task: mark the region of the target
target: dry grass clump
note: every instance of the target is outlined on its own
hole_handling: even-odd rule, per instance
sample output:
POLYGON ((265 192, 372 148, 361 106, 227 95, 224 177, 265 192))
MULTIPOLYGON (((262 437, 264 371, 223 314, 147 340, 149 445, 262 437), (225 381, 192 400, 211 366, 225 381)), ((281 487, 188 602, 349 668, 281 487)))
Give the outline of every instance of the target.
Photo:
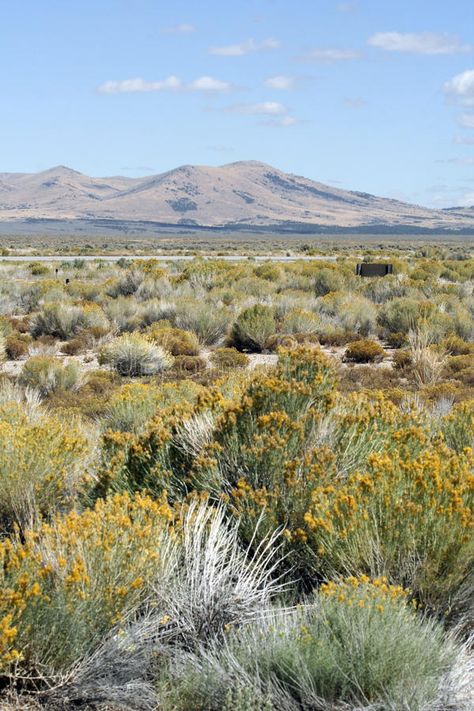
POLYGON ((435 385, 441 380, 446 361, 446 353, 438 348, 437 350, 432 347, 432 340, 428 329, 424 329, 412 330, 408 332, 409 348, 412 364, 412 370, 415 380, 421 385, 435 385))

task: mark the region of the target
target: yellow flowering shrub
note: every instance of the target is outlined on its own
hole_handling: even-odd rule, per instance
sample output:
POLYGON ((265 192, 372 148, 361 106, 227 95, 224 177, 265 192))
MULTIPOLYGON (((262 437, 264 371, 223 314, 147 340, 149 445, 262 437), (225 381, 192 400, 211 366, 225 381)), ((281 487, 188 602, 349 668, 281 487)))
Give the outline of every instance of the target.
MULTIPOLYGON (((217 430, 216 442, 210 447, 219 466, 225 465, 226 481, 233 485, 223 494, 240 520, 244 539, 251 541, 258 521, 256 539, 277 528, 282 528, 288 566, 304 587, 314 585, 321 577, 348 572, 387 576, 393 582, 411 587, 421 603, 444 612, 453 604, 456 593, 468 579, 474 554, 474 483, 472 449, 449 448, 441 428, 434 427, 420 414, 403 412, 380 394, 370 398, 366 395, 355 394, 338 400, 336 407, 328 410, 330 437, 315 444, 308 432, 306 414, 294 420, 283 411, 258 416, 250 399, 242 400, 239 411, 225 413, 226 429, 217 430), (235 423, 247 423, 246 440, 232 425, 232 416, 235 423)), ((462 433, 466 432, 467 406, 463 406, 462 433)), ((459 422, 455 412, 449 422, 459 422)))
POLYGON ((63 517, 56 515, 51 522, 26 531, 23 538, 16 535, 0 543, 0 669, 17 660, 28 666, 39 664, 44 668, 64 669, 93 647, 111 627, 120 622, 124 615, 144 598, 151 580, 156 575, 160 562, 160 546, 164 532, 171 533, 173 514, 165 499, 154 501, 141 495, 131 498, 127 493, 97 502, 93 508, 80 513, 72 512, 63 517))
POLYGON ((8 530, 14 523, 22 528, 33 523, 40 516, 47 516, 57 510, 71 505, 78 492, 90 477, 88 471, 93 453, 93 444, 84 429, 77 421, 62 422, 59 418, 41 413, 31 419, 22 406, 14 401, 0 405, 0 519, 3 530, 8 530))
POLYGON ((244 477, 253 488, 277 487, 279 477, 283 476, 286 465, 295 457, 303 454, 315 425, 328 410, 334 400, 334 371, 330 360, 319 349, 299 347, 293 350, 280 350, 277 367, 269 374, 259 374, 252 379, 234 403, 225 408, 217 422, 214 440, 200 460, 196 462, 196 469, 216 469, 226 488, 235 486, 244 477))

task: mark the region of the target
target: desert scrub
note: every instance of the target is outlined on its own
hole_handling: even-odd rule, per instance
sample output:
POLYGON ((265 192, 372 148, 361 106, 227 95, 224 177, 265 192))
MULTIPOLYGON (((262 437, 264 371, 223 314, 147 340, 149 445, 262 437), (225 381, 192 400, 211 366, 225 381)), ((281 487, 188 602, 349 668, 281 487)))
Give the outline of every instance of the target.
POLYGON ((0 404, 0 510, 1 530, 8 531, 15 523, 23 530, 41 516, 49 516, 57 510, 62 510, 73 504, 76 495, 90 479, 95 450, 93 436, 78 423, 73 421, 65 424, 55 417, 48 415, 34 407, 29 413, 23 403, 11 400, 0 404))
POLYGON ((5 340, 5 351, 8 358, 13 360, 17 360, 28 354, 30 343, 31 345, 31 337, 24 334, 10 334, 5 340))
POLYGON ((294 308, 287 312, 284 317, 281 324, 281 332, 284 334, 311 333, 316 333, 321 325, 321 321, 316 314, 301 308, 294 308))
POLYGON ((132 377, 158 374, 170 368, 173 362, 172 356, 161 347, 156 345, 148 338, 139 334, 124 334, 103 347, 100 352, 99 359, 100 364, 108 364, 117 371, 120 375, 132 377))
POLYGON ((221 343, 227 335, 229 324, 232 318, 232 313, 228 308, 220 304, 198 301, 195 299, 184 299, 177 302, 174 320, 175 324, 178 328, 194 332, 198 338, 200 343, 207 345, 213 345, 221 343))
POLYGON ((410 352, 407 350, 396 350, 393 355, 393 367, 398 370, 405 370, 410 368, 412 364, 412 358, 410 352))
POLYGON ((91 303, 81 306, 77 306, 69 304, 53 303, 46 303, 40 312, 33 316, 30 327, 32 335, 36 337, 43 335, 51 335, 66 340, 75 335, 84 328, 99 327, 107 331, 109 326, 106 316, 98 305, 91 303))
POLYGON ((324 267, 319 270, 314 279, 314 289, 316 296, 324 296, 331 292, 338 292, 342 290, 344 286, 344 278, 337 269, 336 267, 324 267))
POLYGON ((173 370, 176 375, 181 377, 197 375, 207 370, 208 366, 206 359, 200 356, 179 355, 174 358, 173 370))
POLYGON ((353 342, 347 347, 343 358, 347 361, 358 363, 368 363, 382 360, 386 355, 386 354, 382 346, 377 342, 369 340, 361 340, 353 342))
POLYGON ((373 397, 356 395, 339 399, 335 409, 331 403, 318 412, 289 418, 287 409, 272 408, 267 416, 257 410, 255 399, 244 397, 236 411, 230 409, 217 423, 214 444, 209 449, 226 484, 231 506, 241 522, 243 539, 248 540, 254 535, 255 522, 260 520, 260 531, 283 527, 287 560, 304 588, 312 587, 320 577, 351 571, 355 574, 386 575, 395 582, 411 587, 424 605, 439 612, 449 610, 456 615, 456 594, 470 574, 474 542, 473 534, 474 480, 472 476, 472 450, 462 448, 469 431, 469 415, 467 411, 443 425, 453 449, 449 449, 439 438, 439 429, 433 427, 423 414, 405 413, 380 395, 373 397))
POLYGON ((220 348, 211 353, 210 360, 213 366, 213 367, 224 370, 228 370, 238 368, 246 368, 249 364, 249 358, 245 354, 240 352, 234 348, 230 347, 228 348, 220 348))
POLYGON ((71 361, 64 366, 59 359, 47 356, 38 355, 30 357, 25 363, 18 378, 21 385, 37 389, 44 397, 59 390, 74 391, 79 390, 86 382, 88 376, 83 372, 79 363, 71 361))
POLYGON ((451 410, 448 414, 441 418, 438 424, 444 438, 449 447, 459 454, 463 453, 466 449, 470 449, 474 451, 474 400, 457 404, 451 410))
POLYGON ((277 368, 269 374, 259 374, 253 377, 237 401, 224 409, 222 416, 217 421, 214 441, 196 464, 197 468, 215 470, 215 478, 221 481, 226 490, 235 486, 245 477, 247 484, 256 489, 276 487, 279 477, 283 478, 288 461, 304 453, 315 424, 330 406, 333 400, 335 376, 330 360, 319 350, 300 347, 293 350, 280 350, 277 368))
POLYGON ((214 711, 253 708, 265 709, 284 708, 367 708, 420 710, 440 700, 443 681, 455 662, 459 649, 437 624, 420 618, 406 602, 405 591, 380 580, 350 578, 345 582, 327 584, 311 602, 289 611, 276 609, 252 624, 230 632, 224 645, 215 643, 209 649, 178 658, 169 666, 167 683, 161 683, 166 701, 164 708, 182 711, 214 711))
POLYGON ((458 456, 439 441, 425 448, 415 457, 409 454, 404 441, 407 436, 416 436, 416 431, 399 435, 399 450, 388 454, 371 453, 364 468, 351 474, 345 483, 335 481, 315 488, 312 494, 312 502, 304 516, 306 534, 322 568, 328 572, 350 570, 357 574, 362 572, 372 575, 385 575, 391 580, 411 588, 419 601, 424 605, 439 612, 453 611, 457 591, 471 574, 472 559, 474 552, 473 520, 474 502, 474 487, 472 450, 458 456))
POLYGON ((409 330, 415 328, 420 320, 424 320, 429 316, 431 316, 435 308, 430 302, 420 301, 406 297, 399 297, 391 300, 382 305, 377 317, 378 323, 389 332, 407 334, 409 330))
POLYGON ((276 332, 276 322, 273 309, 268 306, 257 304, 242 311, 233 325, 231 337, 234 345, 240 350, 249 350, 255 352, 262 352, 267 338, 276 332))
POLYGON ((155 343, 174 356, 184 355, 191 356, 195 356, 199 355, 200 347, 197 336, 192 332, 170 327, 161 327, 159 323, 155 323, 147 331, 147 336, 155 343))
POLYGON ((159 386, 151 384, 137 383, 128 383, 113 393, 102 421, 103 427, 118 432, 128 432, 136 434, 142 432, 149 421, 163 409, 185 402, 194 402, 198 397, 202 389, 190 381, 159 386))
POLYGON ((42 671, 42 677, 53 676, 68 668, 98 644, 105 633, 119 623, 125 613, 141 601, 160 567, 160 544, 172 518, 172 513, 165 501, 154 501, 142 496, 117 495, 106 501, 98 501, 94 508, 80 513, 72 512, 63 517, 58 515, 50 523, 25 531, 22 540, 16 535, 0 544, 1 571, 0 576, 0 619, 6 615, 9 621, 7 633, 0 643, 0 665, 8 670, 8 662, 19 660, 26 674, 42 671))
POLYGON ((376 324, 376 317, 377 313, 376 308, 369 300, 362 296, 349 292, 333 292, 317 300, 315 307, 320 316, 334 326, 341 329, 345 332, 349 332, 356 333, 363 336, 367 336, 374 331, 376 324))

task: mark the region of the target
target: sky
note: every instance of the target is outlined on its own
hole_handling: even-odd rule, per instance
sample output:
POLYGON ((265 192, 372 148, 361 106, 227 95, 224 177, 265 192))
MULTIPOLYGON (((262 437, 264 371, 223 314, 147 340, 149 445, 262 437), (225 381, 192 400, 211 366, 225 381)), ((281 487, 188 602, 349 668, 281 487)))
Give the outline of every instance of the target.
POLYGON ((257 160, 324 183, 436 207, 474 204, 474 0, 259 0, 173 0, 0 0, 0 172, 36 172, 61 164, 93 176, 124 175, 135 177, 166 171, 183 164, 218 165, 241 160, 257 160))

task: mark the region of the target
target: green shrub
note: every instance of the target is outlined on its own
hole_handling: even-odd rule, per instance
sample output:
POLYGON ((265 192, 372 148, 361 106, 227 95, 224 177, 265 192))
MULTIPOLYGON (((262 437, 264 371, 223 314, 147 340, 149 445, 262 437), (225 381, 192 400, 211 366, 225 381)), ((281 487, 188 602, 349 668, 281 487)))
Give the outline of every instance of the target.
POLYGON ((366 340, 359 340, 351 343, 346 349, 344 356, 345 360, 358 363, 365 363, 379 361, 386 357, 386 353, 380 344, 374 341, 366 340))
POLYGON ((326 267, 319 270, 314 279, 314 287, 316 296, 324 296, 329 293, 341 291, 344 287, 344 277, 338 272, 336 268, 326 268, 326 267))
POLYGON ((276 323, 273 309, 268 306, 258 304, 243 310, 239 315, 232 328, 232 340, 237 349, 258 352, 262 351, 268 337, 275 333, 276 329, 276 323))
POLYGON ((364 297, 350 292, 335 292, 328 294, 317 301, 317 309, 323 319, 329 322, 333 327, 341 329, 346 332, 354 332, 359 334, 365 336, 374 331, 376 324, 377 309, 372 302, 364 297))
POLYGON ((170 368, 173 362, 172 356, 168 354, 165 350, 145 337, 138 334, 124 334, 103 347, 100 353, 99 360, 100 364, 107 364, 114 368, 120 375, 132 377, 158 374, 170 368))
POLYGON ((42 395, 46 396, 59 390, 76 390, 86 383, 86 376, 79 363, 72 361, 64 366, 59 359, 47 356, 31 356, 25 363, 19 376, 19 381, 22 385, 38 389, 42 395))
POLYGON ((199 341, 197 337, 194 333, 177 328, 163 326, 159 323, 156 323, 147 329, 147 336, 155 343, 174 356, 186 355, 187 356, 198 356, 200 351, 199 341))
POLYGON ((383 304, 379 312, 377 320, 381 326, 390 332, 407 334, 409 330, 414 328, 421 319, 425 318, 425 313, 422 308, 422 303, 413 299, 405 297, 400 297, 387 302, 383 304))
POLYGON ((248 367, 250 361, 248 357, 234 348, 221 348, 216 350, 211 354, 210 358, 212 365, 216 368, 224 370, 229 370, 237 368, 244 368, 248 367))
POLYGON ((48 274, 50 274, 50 270, 48 266, 44 264, 38 262, 36 263, 31 263, 29 266, 30 271, 31 275, 36 276, 44 276, 48 274))
POLYGON ((222 342, 228 331, 229 323, 231 316, 230 310, 222 306, 189 299, 181 302, 176 306, 175 322, 176 326, 182 329, 194 332, 202 344, 209 345, 213 345, 222 342))
POLYGON ((281 331, 285 334, 308 333, 316 333, 321 324, 320 319, 313 313, 302 309, 296 308, 287 312, 284 317, 281 324, 281 331))

